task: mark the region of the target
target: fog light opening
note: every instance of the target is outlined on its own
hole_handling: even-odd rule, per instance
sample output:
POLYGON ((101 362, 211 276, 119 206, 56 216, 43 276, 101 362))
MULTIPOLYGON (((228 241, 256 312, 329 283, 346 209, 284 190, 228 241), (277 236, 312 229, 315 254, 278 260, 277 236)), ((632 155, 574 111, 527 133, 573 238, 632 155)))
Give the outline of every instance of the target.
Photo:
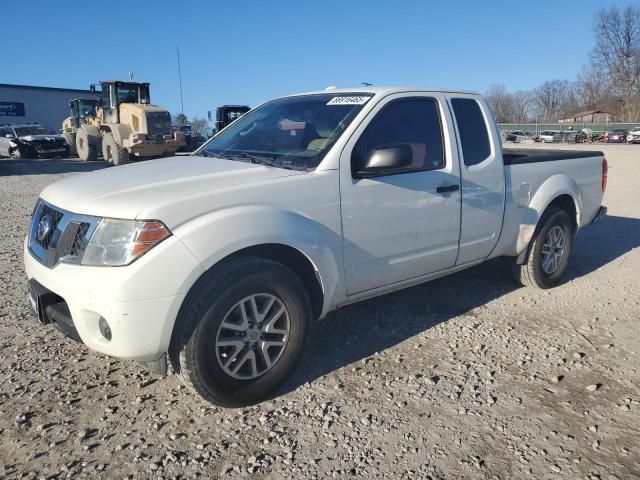
POLYGON ((107 321, 102 317, 100 317, 99 322, 99 329, 101 334, 107 341, 111 341, 112 337, 112 333, 109 325, 107 321))

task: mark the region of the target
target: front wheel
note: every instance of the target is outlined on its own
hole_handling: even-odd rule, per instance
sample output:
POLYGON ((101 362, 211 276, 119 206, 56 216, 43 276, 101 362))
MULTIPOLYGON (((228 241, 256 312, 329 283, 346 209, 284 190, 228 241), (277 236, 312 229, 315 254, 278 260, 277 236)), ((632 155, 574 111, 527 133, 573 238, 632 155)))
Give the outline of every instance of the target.
POLYGON ((211 403, 225 407, 238 407, 253 404, 266 399, 285 382, 299 362, 307 335, 308 325, 312 316, 309 297, 300 279, 284 265, 267 259, 252 257, 239 257, 227 261, 206 273, 190 291, 180 312, 172 338, 170 352, 172 363, 186 384, 211 403))
POLYGON ((98 157, 97 149, 96 142, 97 144, 97 139, 81 128, 76 133, 76 150, 79 157, 82 161, 96 161, 98 157))
POLYGON ((529 286, 546 289, 556 286, 560 281, 568 266, 572 250, 574 230, 573 223, 565 210, 551 207, 547 210, 541 219, 530 245, 530 249, 527 262, 523 264, 513 264, 513 274, 517 282, 524 286, 529 286))
POLYGON ((66 156, 75 156, 77 155, 76 144, 76 133, 72 132, 64 132, 63 135, 66 141, 69 146, 68 152, 67 152, 66 156))
POLYGON ((112 132, 109 132, 104 134, 102 142, 102 152, 104 160, 114 165, 122 165, 129 162, 129 153, 127 149, 118 144, 112 132))

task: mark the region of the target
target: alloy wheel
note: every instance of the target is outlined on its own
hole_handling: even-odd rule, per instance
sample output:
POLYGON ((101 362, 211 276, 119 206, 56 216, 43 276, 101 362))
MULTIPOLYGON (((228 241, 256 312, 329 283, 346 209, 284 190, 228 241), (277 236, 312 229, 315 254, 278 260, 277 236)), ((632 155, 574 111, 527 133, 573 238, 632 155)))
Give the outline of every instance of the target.
POLYGON ((271 369, 278 362, 286 348, 289 339, 291 325, 289 313, 283 302, 274 295, 267 293, 259 293, 244 298, 235 304, 226 315, 219 327, 215 343, 217 361, 225 373, 237 380, 251 380, 261 376, 271 369))
POLYGON ((565 231, 561 226, 557 225, 551 228, 547 233, 541 250, 542 264, 543 271, 547 274, 550 275, 557 271, 561 263, 566 251, 565 244, 565 231))

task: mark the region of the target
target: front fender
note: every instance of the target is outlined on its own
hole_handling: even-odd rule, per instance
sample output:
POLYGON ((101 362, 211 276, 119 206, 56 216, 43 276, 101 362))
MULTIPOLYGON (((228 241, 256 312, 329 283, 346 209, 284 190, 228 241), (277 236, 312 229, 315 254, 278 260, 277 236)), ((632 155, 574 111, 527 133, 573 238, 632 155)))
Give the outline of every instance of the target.
POLYGON ((574 203, 576 210, 576 225, 580 225, 582 205, 581 191, 576 182, 568 175, 563 173, 559 173, 548 178, 537 190, 529 203, 520 225, 516 248, 516 252, 523 252, 528 246, 531 240, 542 215, 549 205, 557 198, 563 195, 567 195, 571 197, 574 203))
POLYGON ((183 241, 201 263, 206 271, 228 256, 245 248, 268 244, 280 244, 296 249, 307 257, 314 266, 323 289, 324 299, 322 315, 326 314, 331 305, 341 283, 340 267, 341 249, 341 235, 326 226, 297 212, 267 205, 243 205, 215 211, 181 225, 172 232, 183 241))
POLYGON ((132 130, 130 126, 125 124, 110 124, 112 123, 106 125, 110 130, 118 144, 123 146, 129 143, 129 138, 132 134, 132 130))
POLYGON ((81 124, 78 130, 82 130, 87 133, 87 137, 90 142, 92 142, 99 148, 100 144, 99 137, 100 139, 99 129, 95 126, 85 124, 81 124))

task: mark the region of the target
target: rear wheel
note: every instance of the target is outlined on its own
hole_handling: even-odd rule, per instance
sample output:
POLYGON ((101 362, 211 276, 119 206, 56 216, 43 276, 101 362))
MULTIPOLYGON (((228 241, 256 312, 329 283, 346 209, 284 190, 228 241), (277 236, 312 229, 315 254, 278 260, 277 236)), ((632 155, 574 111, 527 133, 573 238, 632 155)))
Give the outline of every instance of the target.
POLYGON ((529 254, 525 264, 513 264, 513 274, 517 282, 524 286, 531 286, 543 289, 554 287, 559 283, 568 266, 572 250, 574 229, 573 224, 568 214, 564 210, 552 207, 547 210, 542 218, 531 242, 529 254))
POLYGON ((79 129, 76 134, 76 150, 78 155, 81 160, 86 161, 96 161, 98 157, 96 142, 97 144, 97 140, 90 135, 83 129, 79 129))
POLYGON ((103 159, 114 165, 122 165, 128 163, 129 159, 129 152, 124 147, 120 146, 111 132, 110 132, 103 135, 102 146, 103 159))
POLYGON ((68 156, 75 156, 77 155, 76 144, 76 133, 72 132, 64 132, 63 135, 65 139, 69 146, 68 156))
POLYGON ((309 297, 299 278, 285 266, 270 260, 254 257, 239 257, 227 261, 204 275, 191 290, 181 310, 172 338, 170 352, 172 363, 186 384, 211 403, 226 407, 237 407, 253 404, 268 398, 288 377, 299 361, 307 335, 308 324, 312 316, 309 297))

